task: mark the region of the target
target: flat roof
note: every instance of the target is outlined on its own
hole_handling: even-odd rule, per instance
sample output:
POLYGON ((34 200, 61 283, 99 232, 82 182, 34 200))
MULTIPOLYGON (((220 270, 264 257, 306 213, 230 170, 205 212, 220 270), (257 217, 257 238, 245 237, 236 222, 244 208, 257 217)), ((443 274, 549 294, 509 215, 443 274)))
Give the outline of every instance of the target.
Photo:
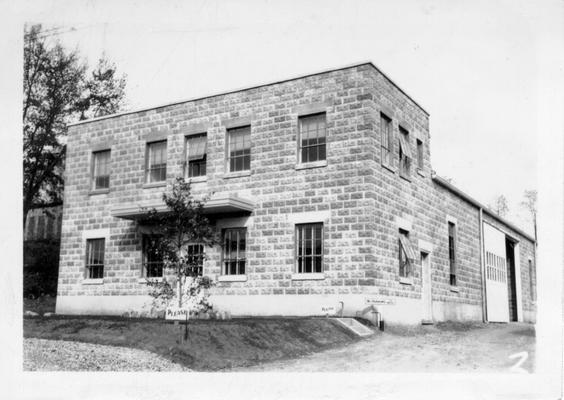
POLYGON ((437 183, 446 188, 460 197, 464 199, 473 205, 483 210, 483 212, 487 214, 508 227, 521 235, 535 244, 536 240, 529 234, 506 219, 500 216, 495 212, 472 197, 456 187, 444 179, 439 176, 435 175, 432 179, 437 183))
POLYGON ((309 77, 361 66, 366 65, 370 65, 381 74, 402 93, 407 97, 428 116, 430 115, 426 110, 386 74, 371 61, 365 61, 350 65, 316 72, 276 81, 235 89, 223 92, 209 94, 209 95, 186 99, 132 110, 80 121, 69 123, 68 126, 74 126, 122 116, 155 109, 170 106, 221 96, 272 85, 278 84, 309 77))

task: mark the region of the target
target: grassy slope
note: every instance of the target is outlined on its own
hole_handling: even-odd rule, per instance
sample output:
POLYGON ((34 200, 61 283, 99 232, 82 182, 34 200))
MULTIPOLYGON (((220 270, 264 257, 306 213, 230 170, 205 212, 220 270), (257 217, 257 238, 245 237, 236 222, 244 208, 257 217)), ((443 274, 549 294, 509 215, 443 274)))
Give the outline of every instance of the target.
POLYGON ((48 339, 73 340, 92 343, 139 348, 157 353, 194 370, 206 371, 254 365, 261 362, 300 356, 313 352, 350 343, 358 339, 336 322, 329 319, 279 319, 275 318, 263 319, 237 319, 225 321, 215 320, 196 320, 189 323, 189 338, 184 342, 184 326, 167 323, 161 320, 127 320, 120 318, 86 318, 57 317, 53 318, 24 318, 24 336, 48 339))

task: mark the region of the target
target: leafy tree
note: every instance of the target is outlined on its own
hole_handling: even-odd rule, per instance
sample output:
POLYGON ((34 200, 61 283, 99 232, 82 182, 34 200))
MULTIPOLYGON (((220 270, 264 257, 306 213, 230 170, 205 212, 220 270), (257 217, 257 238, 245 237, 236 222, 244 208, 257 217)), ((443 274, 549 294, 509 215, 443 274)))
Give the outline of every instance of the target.
POLYGON ((506 216, 509 210, 508 202, 505 196, 504 195, 500 195, 498 196, 497 196, 493 204, 490 204, 489 207, 496 212, 499 216, 503 217, 506 216))
POLYGON ((530 213, 532 220, 534 228, 535 240, 537 240, 537 190, 525 190, 523 195, 524 199, 520 204, 530 213))
POLYGON ((148 210, 146 219, 142 222, 148 226, 153 248, 161 255, 164 261, 164 272, 173 271, 174 278, 170 281, 165 278, 162 282, 151 282, 149 279, 148 284, 153 286, 152 296, 168 306, 175 299, 179 308, 187 305, 194 311, 206 311, 212 308, 207 301, 206 291, 213 283, 210 278, 198 275, 198 267, 202 265, 205 255, 199 258, 191 256, 188 251, 188 245, 196 243, 206 246, 212 246, 218 243, 216 230, 204 213, 204 205, 209 199, 209 195, 200 200, 194 199, 189 183, 182 178, 177 178, 170 193, 163 193, 163 201, 166 206, 166 212, 158 212, 153 208, 148 210))
POLYGON ((81 61, 78 51, 66 51, 59 42, 48 42, 40 25, 25 26, 24 35, 23 125, 23 217, 24 227, 28 212, 32 205, 60 201, 62 197, 65 150, 65 141, 67 130, 67 124, 76 120, 118 111, 124 101, 125 77, 115 78, 115 66, 103 58, 89 79, 87 75, 87 65, 81 61))

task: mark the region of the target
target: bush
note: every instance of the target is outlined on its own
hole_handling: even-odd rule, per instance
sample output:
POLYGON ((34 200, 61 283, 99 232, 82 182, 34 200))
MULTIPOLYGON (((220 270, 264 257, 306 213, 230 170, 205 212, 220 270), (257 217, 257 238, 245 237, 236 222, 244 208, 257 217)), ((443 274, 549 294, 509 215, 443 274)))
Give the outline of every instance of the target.
POLYGON ((58 269, 60 242, 54 240, 31 241, 24 243, 24 259, 25 261, 23 273, 23 285, 24 297, 29 298, 37 298, 44 295, 56 296, 57 291, 58 269))

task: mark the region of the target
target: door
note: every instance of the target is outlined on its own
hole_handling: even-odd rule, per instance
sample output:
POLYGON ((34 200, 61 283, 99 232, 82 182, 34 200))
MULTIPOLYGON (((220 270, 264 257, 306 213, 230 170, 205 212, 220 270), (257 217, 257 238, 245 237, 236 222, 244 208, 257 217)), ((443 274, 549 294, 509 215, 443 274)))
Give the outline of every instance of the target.
POLYGON ((422 298, 423 314, 422 323, 433 323, 432 304, 431 271, 430 268, 430 258, 429 253, 421 252, 422 278, 422 298))
POLYGON ((486 281, 486 304, 487 320, 490 322, 509 322, 509 307, 507 275, 506 244, 506 239, 505 234, 487 223, 484 223, 484 245, 486 281))

